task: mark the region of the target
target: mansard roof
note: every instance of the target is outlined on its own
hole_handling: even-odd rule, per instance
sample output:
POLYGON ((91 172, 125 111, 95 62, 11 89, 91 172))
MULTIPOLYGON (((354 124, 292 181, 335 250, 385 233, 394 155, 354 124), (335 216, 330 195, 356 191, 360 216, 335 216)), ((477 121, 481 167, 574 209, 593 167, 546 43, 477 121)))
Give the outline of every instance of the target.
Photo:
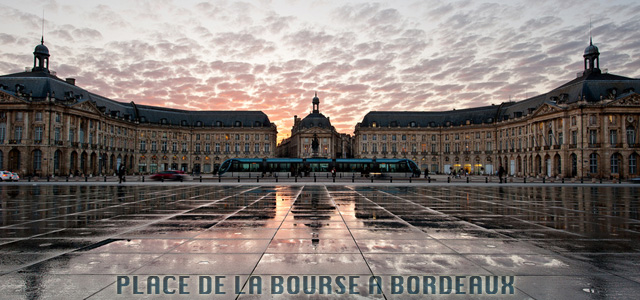
POLYGON ((270 127, 271 123, 267 115, 260 111, 193 111, 167 108, 155 106, 135 104, 134 102, 126 103, 117 101, 89 92, 54 75, 46 72, 38 71, 34 72, 24 72, 0 76, 0 88, 7 93, 27 99, 33 102, 44 101, 49 96, 60 104, 71 106, 86 101, 90 101, 106 114, 110 116, 122 118, 127 120, 134 121, 172 125, 235 127, 239 126, 250 127, 270 127))

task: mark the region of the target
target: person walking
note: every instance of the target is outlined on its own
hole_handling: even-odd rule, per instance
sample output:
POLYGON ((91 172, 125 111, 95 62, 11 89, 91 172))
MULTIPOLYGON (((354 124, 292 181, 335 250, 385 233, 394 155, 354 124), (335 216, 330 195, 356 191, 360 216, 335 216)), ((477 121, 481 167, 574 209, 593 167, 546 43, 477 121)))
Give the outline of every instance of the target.
POLYGON ((124 179, 125 173, 125 169, 124 164, 121 164, 118 171, 119 183, 120 184, 124 181, 126 181, 125 177, 124 179))
POLYGON ((429 171, 428 167, 426 167, 424 173, 424 178, 428 178, 429 171))

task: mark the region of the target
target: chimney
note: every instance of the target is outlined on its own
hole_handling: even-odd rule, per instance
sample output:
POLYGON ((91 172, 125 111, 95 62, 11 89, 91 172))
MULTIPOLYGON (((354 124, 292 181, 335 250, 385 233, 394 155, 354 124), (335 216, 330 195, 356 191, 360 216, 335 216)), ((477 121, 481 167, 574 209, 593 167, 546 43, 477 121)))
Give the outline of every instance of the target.
POLYGON ((75 78, 66 78, 66 80, 65 80, 67 83, 75 86, 75 78))

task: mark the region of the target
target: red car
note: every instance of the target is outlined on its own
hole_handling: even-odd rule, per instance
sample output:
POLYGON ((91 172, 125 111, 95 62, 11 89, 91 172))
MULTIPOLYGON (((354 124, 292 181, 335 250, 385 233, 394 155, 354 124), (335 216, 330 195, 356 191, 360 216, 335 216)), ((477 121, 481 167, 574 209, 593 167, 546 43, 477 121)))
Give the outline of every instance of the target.
POLYGON ((166 171, 163 171, 155 174, 151 176, 152 181, 153 180, 180 180, 181 178, 185 179, 186 175, 183 171, 170 170, 166 171))

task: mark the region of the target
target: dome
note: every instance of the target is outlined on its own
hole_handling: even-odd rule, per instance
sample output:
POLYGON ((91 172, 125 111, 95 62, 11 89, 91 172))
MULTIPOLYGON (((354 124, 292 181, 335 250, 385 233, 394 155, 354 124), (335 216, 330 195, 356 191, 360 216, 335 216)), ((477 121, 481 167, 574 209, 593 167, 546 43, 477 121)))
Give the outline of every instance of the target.
POLYGON ((300 124, 301 128, 310 128, 314 127, 327 128, 331 128, 331 124, 329 119, 322 114, 318 113, 312 113, 302 119, 300 124))
POLYGON ((33 54, 36 55, 43 55, 48 56, 50 55, 49 52, 48 48, 43 44, 43 39, 42 39, 40 44, 36 46, 33 54))
POLYGON ((599 54, 598 48, 595 45, 594 46, 590 40, 590 44, 589 46, 585 48, 584 55, 585 56, 596 54, 599 54))

